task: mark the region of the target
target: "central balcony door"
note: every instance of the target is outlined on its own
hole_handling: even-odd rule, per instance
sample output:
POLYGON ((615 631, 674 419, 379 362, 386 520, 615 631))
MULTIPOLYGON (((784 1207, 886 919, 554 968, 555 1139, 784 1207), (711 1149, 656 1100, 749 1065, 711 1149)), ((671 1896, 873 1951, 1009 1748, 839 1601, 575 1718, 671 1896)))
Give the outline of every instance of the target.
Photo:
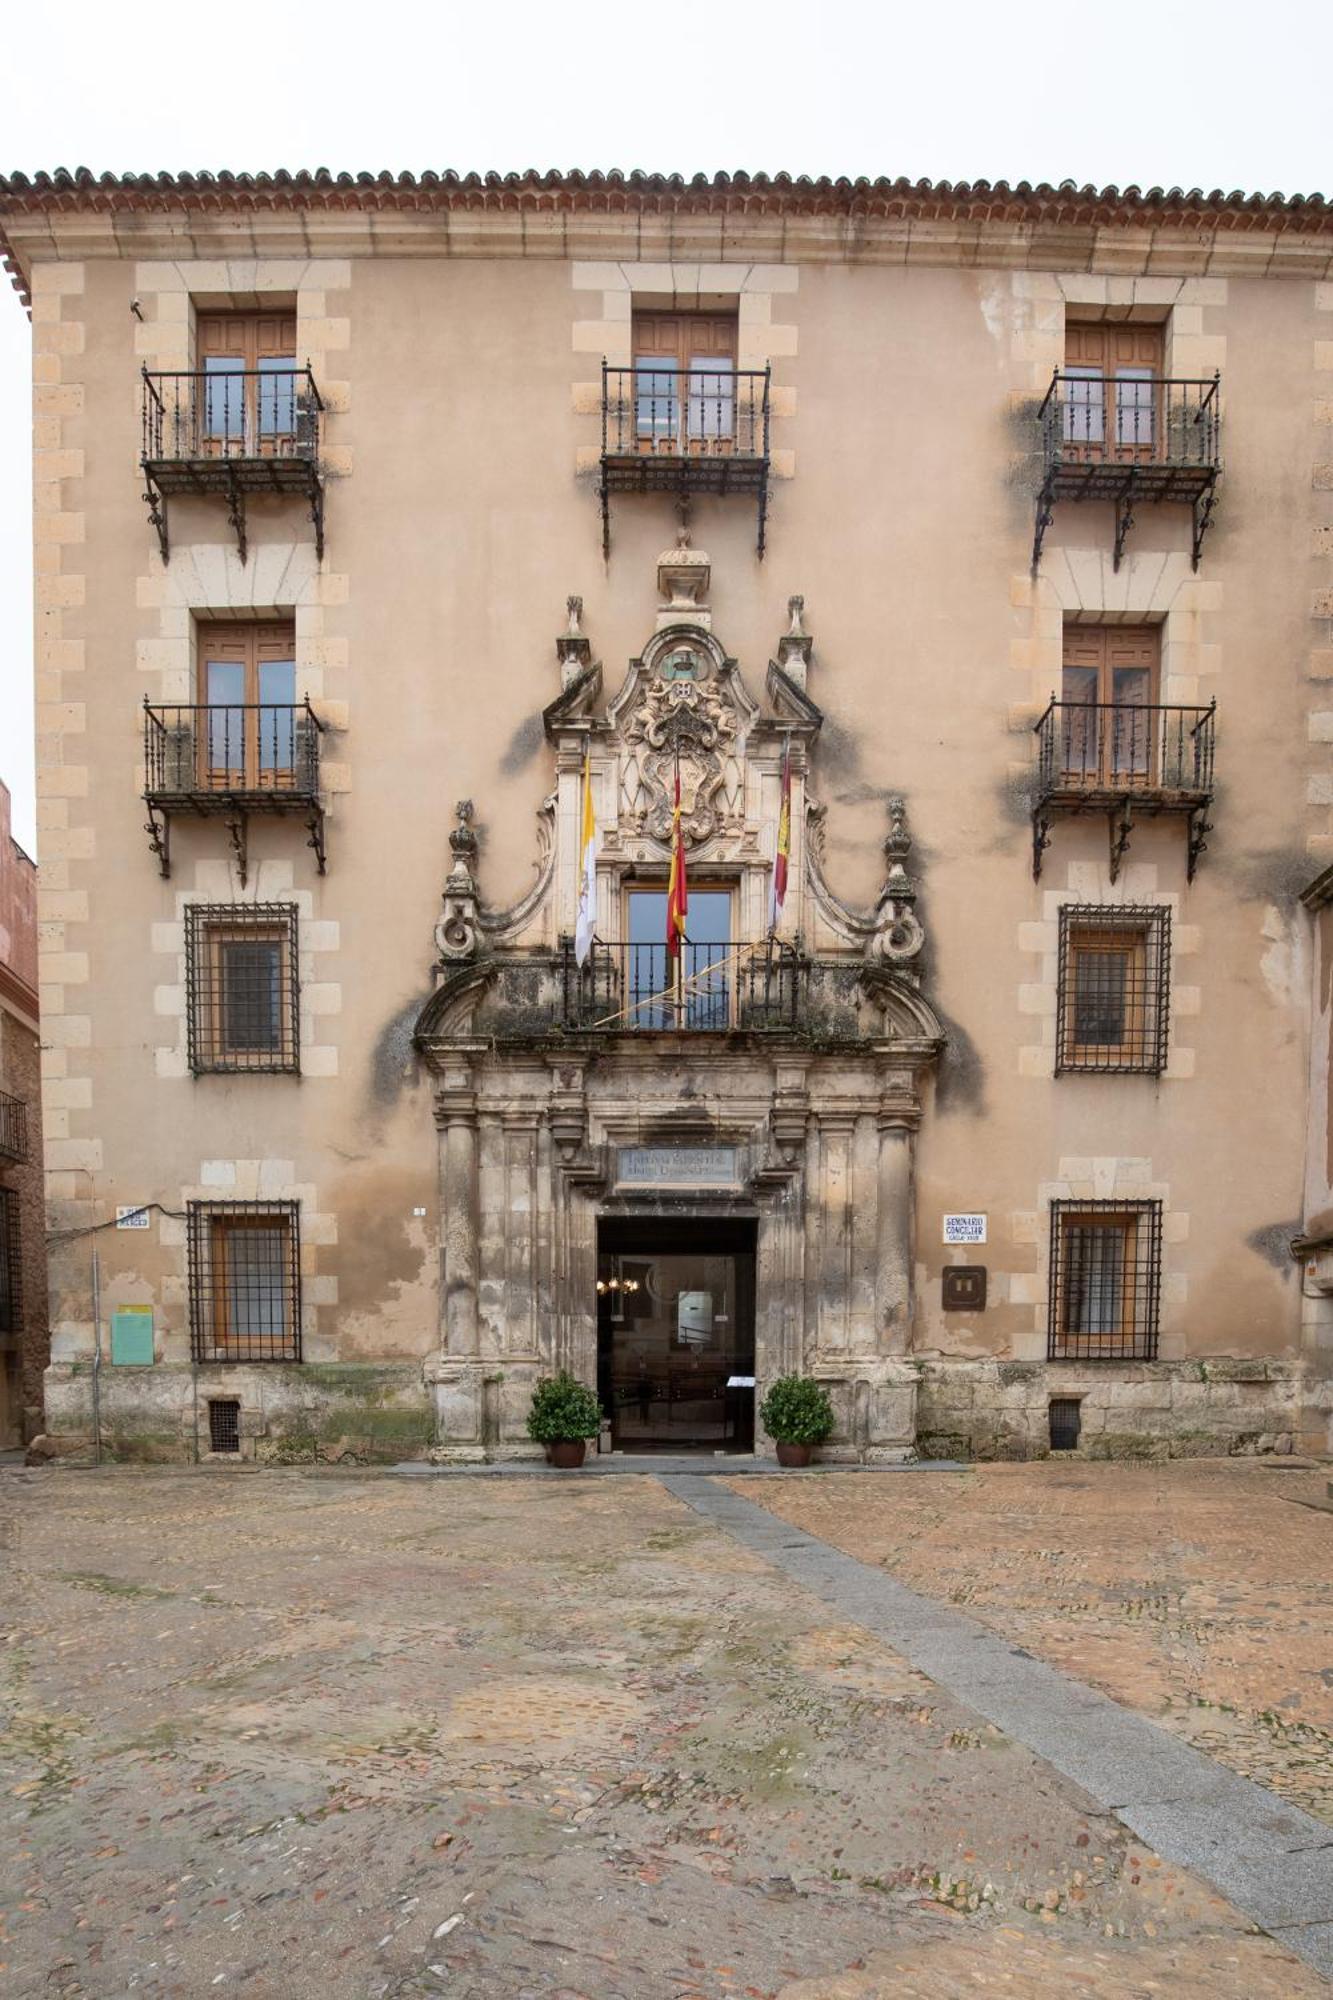
POLYGON ((667 891, 632 889, 628 892, 628 933, 625 1004, 629 1021, 635 1028, 665 1030, 676 1028, 723 1031, 732 1024, 734 987, 731 938, 733 897, 730 889, 690 888, 686 940, 681 947, 679 981, 666 946, 667 891))

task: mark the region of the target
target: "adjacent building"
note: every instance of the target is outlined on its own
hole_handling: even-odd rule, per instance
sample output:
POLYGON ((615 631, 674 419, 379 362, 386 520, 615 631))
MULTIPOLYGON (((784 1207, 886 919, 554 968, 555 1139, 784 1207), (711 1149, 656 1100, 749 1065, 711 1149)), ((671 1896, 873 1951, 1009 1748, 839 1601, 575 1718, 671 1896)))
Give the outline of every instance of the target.
POLYGON ((747 1449, 765 1382, 794 1368, 826 1382, 838 1416, 831 1457, 1260 1451, 1328 1444, 1330 1350, 1310 1293, 1311 920, 1300 894, 1333 856, 1333 211, 1318 199, 724 177, 319 174, 12 177, 0 183, 0 229, 33 325, 47 1197, 54 1247, 46 1428, 72 1447, 134 1457, 469 1457, 522 1452, 533 1381, 563 1365, 600 1389, 608 1446, 747 1449), (667 884, 677 824, 690 895, 680 961, 666 951, 667 884))
POLYGON ((38 1022, 37 872, 35 864, 11 834, 11 793, 0 781, 0 1450, 16 1450, 41 1430, 43 1375, 48 1358, 39 1027, 38 1022))

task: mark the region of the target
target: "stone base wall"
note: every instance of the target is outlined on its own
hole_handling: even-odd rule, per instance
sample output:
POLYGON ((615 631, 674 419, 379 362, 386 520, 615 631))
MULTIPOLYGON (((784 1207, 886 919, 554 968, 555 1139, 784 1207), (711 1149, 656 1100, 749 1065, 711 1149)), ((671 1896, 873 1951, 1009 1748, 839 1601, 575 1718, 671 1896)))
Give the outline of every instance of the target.
MULTIPOLYGON (((834 1400, 838 1428, 817 1457, 824 1463, 891 1463, 913 1458, 1034 1460, 1050 1454, 1049 1407, 1052 1398, 1077 1398, 1080 1408, 1079 1456, 1091 1459, 1144 1459, 1321 1450, 1328 1412, 1315 1413, 1299 1361, 1219 1359, 1094 1365, 924 1359, 888 1361, 851 1378, 819 1370, 834 1400)), ((536 1370, 501 1372, 471 1363, 200 1367, 166 1363, 143 1369, 103 1366, 99 1392, 102 1461, 185 1463, 211 1458, 208 1404, 215 1398, 240 1402, 240 1460, 252 1462, 382 1464, 411 1459, 460 1462, 541 1457, 526 1437, 524 1419, 536 1370)), ((87 1363, 59 1363, 46 1370, 46 1427, 37 1455, 88 1464, 95 1456, 93 1370, 87 1363)), ((755 1448, 771 1457, 772 1442, 760 1433, 755 1448)))
POLYGON ((1078 1398, 1080 1410, 1079 1456, 1091 1459, 1151 1459, 1294 1451, 1303 1443, 1303 1373, 1300 1362, 1220 1357, 1148 1363, 1063 1363, 922 1359, 917 1403, 917 1449, 921 1457, 1026 1460, 1050 1455, 1049 1405, 1053 1398, 1078 1398))
MULTIPOLYGON (((419 1362, 376 1365, 293 1365, 200 1367, 196 1373, 186 1365, 159 1364, 149 1368, 102 1367, 98 1391, 102 1462, 189 1463, 211 1457, 208 1402, 213 1399, 239 1400, 240 1452, 224 1456, 262 1463, 389 1463, 423 1457, 435 1440, 435 1415, 419 1362)), ((37 1447, 38 1455, 91 1463, 95 1453, 94 1384, 90 1363, 52 1364, 46 1375, 46 1434, 37 1447)))

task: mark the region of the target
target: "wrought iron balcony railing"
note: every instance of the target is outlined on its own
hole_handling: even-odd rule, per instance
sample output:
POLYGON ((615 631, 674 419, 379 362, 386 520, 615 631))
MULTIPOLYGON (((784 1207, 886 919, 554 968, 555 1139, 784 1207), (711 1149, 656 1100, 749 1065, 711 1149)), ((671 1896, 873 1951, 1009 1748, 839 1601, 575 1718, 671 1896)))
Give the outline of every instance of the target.
POLYGON ((584 966, 577 965, 572 939, 562 941, 563 1018, 566 1028, 612 1033, 679 1030, 713 1032, 793 1029, 801 1018, 806 966, 790 946, 777 944, 687 943, 682 946, 679 977, 664 945, 596 940, 584 966))
POLYGON ((223 367, 171 372, 142 370, 142 462, 150 517, 158 533, 164 561, 169 557, 166 504, 171 495, 190 494, 225 497, 244 561, 246 557, 245 496, 296 493, 308 499, 320 557, 323 552, 323 488, 319 465, 323 403, 310 368, 261 364, 257 370, 223 367))
POLYGON ((247 813, 295 814, 306 818, 321 874, 325 865, 320 777, 320 736, 324 728, 307 700, 300 704, 190 705, 144 706, 145 797, 150 813, 149 835, 164 875, 169 873, 169 824, 172 813, 217 815, 227 821, 245 880, 245 829, 247 813))
POLYGON ((1110 501, 1116 508, 1114 559, 1118 569, 1137 503, 1182 502, 1194 508, 1192 551, 1196 569, 1212 511, 1221 467, 1221 378, 1177 379, 1128 374, 1109 375, 1093 370, 1056 370, 1039 410, 1044 478, 1038 500, 1034 561, 1036 567, 1054 503, 1063 499, 1110 501))
POLYGON ((0 1157, 19 1162, 26 1159, 28 1150, 26 1108, 22 1099, 0 1090, 0 1157))
POLYGON ((1102 808, 1110 812, 1112 824, 1111 880, 1115 881, 1119 862, 1128 846, 1133 814, 1182 813, 1190 819, 1188 873, 1191 880, 1209 828, 1206 813, 1214 792, 1215 702, 1206 707, 1065 702, 1054 697, 1034 727, 1038 740, 1038 768, 1034 812, 1034 874, 1039 875, 1052 811, 1102 808))
POLYGON ((604 545, 609 551, 609 503, 612 493, 741 494, 758 500, 758 552, 763 555, 769 470, 771 369, 737 370, 728 365, 682 370, 666 359, 659 365, 618 368, 603 363, 601 467, 604 545))

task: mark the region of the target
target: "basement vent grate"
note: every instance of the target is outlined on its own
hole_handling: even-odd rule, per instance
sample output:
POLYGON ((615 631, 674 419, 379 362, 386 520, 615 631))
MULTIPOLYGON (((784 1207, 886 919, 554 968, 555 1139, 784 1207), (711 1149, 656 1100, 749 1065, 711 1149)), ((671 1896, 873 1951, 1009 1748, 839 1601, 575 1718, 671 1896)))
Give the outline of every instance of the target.
POLYGON ((1078 1449, 1081 1427, 1080 1398, 1051 1398, 1048 1407, 1049 1431, 1049 1443, 1052 1451, 1068 1451, 1078 1449))
POLYGON ((238 1399, 209 1400, 209 1422, 210 1448, 213 1453, 238 1453, 240 1445, 240 1404, 238 1399))

